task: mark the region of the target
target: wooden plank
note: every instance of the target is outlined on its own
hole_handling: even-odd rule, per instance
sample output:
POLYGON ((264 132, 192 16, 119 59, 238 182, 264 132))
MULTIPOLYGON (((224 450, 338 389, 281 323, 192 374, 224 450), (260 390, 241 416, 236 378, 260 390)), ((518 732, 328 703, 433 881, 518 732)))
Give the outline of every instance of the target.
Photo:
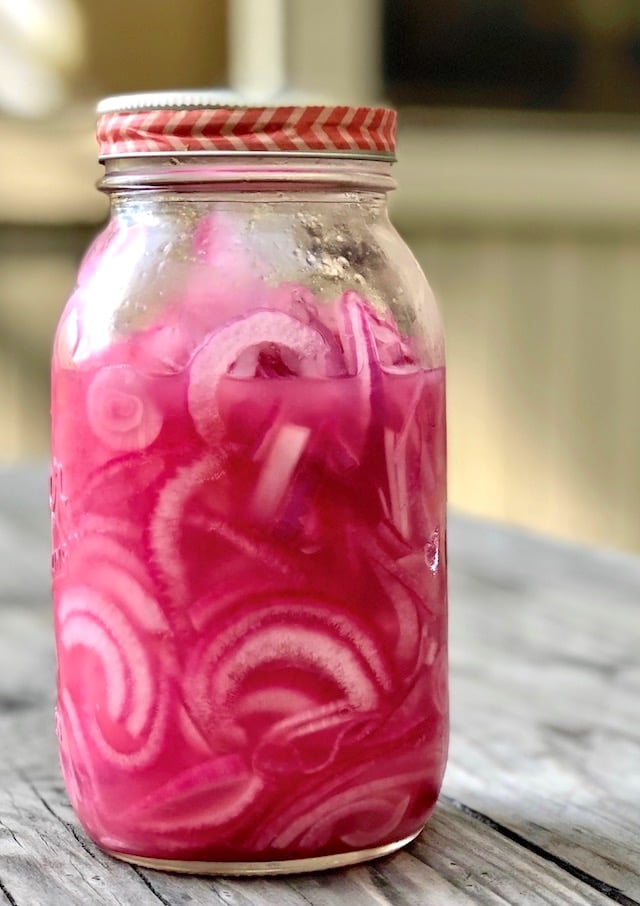
POLYGON ((640 899, 640 725, 637 718, 640 695, 640 625, 637 618, 640 564, 637 558, 542 541, 521 533, 469 521, 454 521, 452 535, 452 744, 445 791, 554 854, 634 898, 640 899))
POLYGON ((567 906, 581 904, 604 904, 609 902, 604 894, 583 881, 573 877, 552 862, 484 824, 469 813, 446 800, 441 801, 436 817, 417 841, 409 847, 409 851, 432 868, 470 898, 469 902, 483 906, 508 904, 567 906))

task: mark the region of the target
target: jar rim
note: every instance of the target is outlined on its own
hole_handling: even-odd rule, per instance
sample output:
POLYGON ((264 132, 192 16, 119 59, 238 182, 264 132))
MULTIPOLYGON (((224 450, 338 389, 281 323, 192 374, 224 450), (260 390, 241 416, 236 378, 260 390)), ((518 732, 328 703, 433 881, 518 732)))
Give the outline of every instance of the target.
POLYGON ((397 159, 395 155, 379 152, 368 153, 349 151, 255 151, 242 150, 232 151, 209 150, 205 151, 151 151, 125 152, 99 156, 99 162, 133 159, 184 160, 192 158, 242 158, 254 161, 258 158, 273 160, 292 159, 297 160, 324 159, 351 160, 381 162, 393 164, 397 159))
POLYGON ((252 152, 146 153, 114 156, 104 159, 105 172, 98 184, 99 189, 109 192, 134 189, 165 189, 190 187, 198 191, 282 191, 284 186, 290 186, 298 191, 316 188, 322 190, 331 187, 339 191, 362 189, 385 193, 397 188, 391 173, 391 161, 387 158, 346 154, 291 153, 283 152, 269 154, 252 152))

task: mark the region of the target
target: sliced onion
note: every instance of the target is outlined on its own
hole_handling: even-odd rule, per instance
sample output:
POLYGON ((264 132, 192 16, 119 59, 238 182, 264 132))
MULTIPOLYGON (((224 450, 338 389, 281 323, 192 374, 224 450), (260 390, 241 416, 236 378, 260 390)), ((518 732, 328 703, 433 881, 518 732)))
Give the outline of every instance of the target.
POLYGON ((264 774, 316 773, 330 767, 341 752, 342 745, 347 740, 352 743, 366 734, 375 721, 370 711, 365 714, 356 713, 342 701, 328 704, 302 707, 280 719, 262 736, 255 751, 253 763, 257 771, 264 774))
POLYGON ((92 524, 92 519, 82 522, 83 530, 76 535, 64 568, 62 579, 64 585, 80 584, 85 585, 98 593, 106 593, 138 628, 150 633, 165 634, 169 629, 169 622, 153 591, 150 578, 142 563, 132 551, 125 546, 126 539, 120 540, 98 531, 86 531, 86 524, 92 524))
POLYGON ((303 426, 286 424, 281 426, 265 458, 261 473, 257 482, 251 505, 252 512, 255 518, 262 522, 267 522, 274 519, 283 501, 297 466, 308 442, 311 429, 303 426))
POLYGON ((196 752, 200 754, 208 757, 212 754, 210 746, 186 707, 183 704, 178 710, 178 722, 183 736, 188 745, 196 752))
POLYGON ((391 520, 401 535, 408 540, 410 536, 408 487, 407 486, 407 467, 403 449, 398 448, 395 433, 387 427, 384 433, 384 444, 389 496, 389 511, 391 520))
POLYGON ((360 550, 371 564, 381 568, 392 576, 420 601, 424 596, 424 587, 420 580, 420 574, 413 569, 414 562, 413 555, 417 554, 424 561, 424 552, 412 550, 408 545, 401 547, 402 557, 391 556, 378 539, 388 537, 384 524, 379 524, 377 533, 351 527, 350 531, 355 547, 360 550), (411 564, 411 569, 402 564, 411 564))
POLYGON ((440 652, 435 658, 432 668, 431 682, 433 690, 433 695, 436 706, 438 710, 442 715, 446 715, 449 709, 448 686, 448 658, 446 648, 444 645, 440 652))
POLYGON ((383 371, 388 373, 401 374, 413 373, 419 369, 409 340, 401 335, 396 324, 390 318, 376 311, 373 307, 363 300, 371 326, 377 353, 377 358, 383 371))
MULTIPOLYGON (((238 720, 246 724, 261 715, 275 715, 279 718, 283 718, 313 711, 319 704, 318 696, 313 694, 308 690, 297 689, 283 684, 271 684, 271 685, 247 692, 238 703, 236 712, 238 720)), ((282 719, 277 722, 278 727, 283 723, 282 719)))
POLYGON ((205 482, 214 481, 221 475, 222 463, 221 456, 207 455, 194 462, 179 467, 174 476, 167 481, 159 493, 156 506, 149 524, 150 541, 154 562, 163 577, 172 599, 179 603, 185 602, 188 596, 188 578, 180 546, 180 541, 186 506, 191 497, 202 487, 205 482))
POLYGON ((348 846, 358 849, 379 845, 383 841, 400 837, 402 835, 394 833, 404 816, 411 800, 410 793, 398 798, 393 790, 390 795, 376 797, 374 789, 359 790, 359 789, 340 794, 326 804, 328 816, 310 827, 300 840, 300 846, 306 849, 315 849, 326 845, 329 840, 337 838, 348 846))
POLYGON ((74 358, 79 343, 80 333, 77 308, 75 306, 76 299, 72 296, 67 305, 58 325, 54 341, 53 356, 53 365, 62 368, 72 368, 74 364, 74 358))
POLYGON ((321 334, 310 326, 282 312, 258 310, 215 331, 194 358, 190 371, 188 398, 189 410, 199 433, 208 443, 215 443, 220 439, 222 432, 217 394, 217 385, 220 377, 230 372, 236 362, 243 356, 245 373, 255 373, 261 348, 266 344, 271 344, 294 357, 299 374, 324 376, 327 371, 325 361, 328 348, 321 334), (251 357, 252 364, 246 357, 251 357))
POLYGON ((128 573, 123 570, 105 563, 94 566, 91 576, 87 576, 87 583, 94 587, 110 588, 114 598, 119 601, 133 619, 146 631, 153 634, 165 634, 169 629, 169 621, 155 598, 146 592, 141 584, 128 573))
POLYGON ((379 564, 373 564, 374 571, 386 596, 386 600, 391 606, 395 612, 397 627, 397 635, 395 643, 394 660, 402 670, 411 672, 416 666, 421 646, 423 630, 417 603, 413 594, 409 592, 406 586, 379 564))
MULTIPOLYGON (((287 581, 287 574, 284 570, 282 575, 273 577, 269 583, 262 574, 256 576, 248 570, 245 558, 241 557, 238 562, 238 570, 223 578, 206 595, 192 603, 189 610, 191 623, 200 635, 205 631, 214 631, 215 625, 226 624, 233 614, 237 614, 244 609, 254 606, 255 602, 262 602, 266 600, 277 600, 283 593, 283 582, 287 581)), ((291 592, 285 591, 285 595, 291 592)), ((290 587, 286 584, 285 589, 290 587)))
POLYGON ((88 587, 70 586, 59 593, 56 610, 60 656, 61 685, 75 701, 78 712, 83 717, 86 736, 92 741, 102 756, 115 765, 137 767, 149 764, 159 753, 166 728, 167 694, 157 667, 150 660, 148 651, 121 610, 105 596, 88 587), (98 674, 86 675, 86 655, 75 670, 74 653, 79 649, 86 651, 100 670, 101 686, 97 686, 98 674), (108 711, 103 714, 97 705, 102 694, 108 711))
POLYGON ((371 361, 375 360, 373 335, 366 311, 364 299, 354 292, 347 292, 340 298, 338 307, 340 319, 338 324, 347 367, 349 374, 356 375, 368 372, 371 361))
POLYGON ((59 692, 56 710, 56 725, 59 747, 61 768, 69 798, 74 809, 89 832, 99 834, 103 831, 105 824, 102 793, 95 773, 96 766, 94 757, 86 738, 80 716, 68 690, 62 686, 59 692))
POLYGON ((88 472, 82 479, 76 478, 76 485, 73 492, 74 517, 81 525, 81 530, 87 529, 120 538, 127 547, 139 553, 140 543, 144 534, 144 524, 148 516, 149 506, 153 499, 155 488, 165 469, 164 457, 148 450, 129 453, 108 459, 106 463, 88 472))
POLYGON ((154 681, 151 668, 146 651, 130 625, 116 607, 107 599, 92 589, 79 587, 69 589, 63 593, 58 603, 57 616, 60 628, 60 639, 64 648, 68 649, 80 645, 93 651, 103 666, 108 704, 111 718, 114 722, 122 718, 126 703, 128 712, 125 723, 132 735, 138 735, 147 722, 151 713, 154 681))
POLYGON ((439 526, 436 526, 426 544, 421 549, 402 556, 396 562, 397 575, 404 577, 404 583, 407 587, 412 588, 432 614, 440 613, 446 604, 446 565, 444 561, 444 546, 441 541, 439 526))
POLYGON ((192 336, 179 317, 175 315, 174 319, 164 318, 163 323, 136 334, 130 340, 131 361, 134 366, 147 375, 175 375, 185 370, 188 365, 197 346, 197 341, 192 336))
MULTIPOLYGON (((391 678, 382 652, 364 627, 339 609, 322 601, 308 601, 283 595, 265 603, 247 602, 244 608, 213 620, 209 631, 204 633, 188 665, 185 696, 196 705, 200 727, 208 726, 215 732, 214 715, 232 715, 242 708, 243 690, 255 671, 263 672, 272 665, 286 668, 296 698, 301 690, 323 702, 327 688, 332 689, 332 698, 350 712, 366 712, 377 708, 385 691, 391 688, 391 678)), ((260 688, 269 688, 263 679, 260 688)))
POLYGON ((338 304, 339 318, 339 329, 347 367, 349 374, 357 376, 358 398, 354 413, 354 419, 358 421, 363 438, 377 426, 373 416, 378 414, 381 407, 381 375, 373 330, 367 303, 356 292, 347 292, 340 299, 338 304))
POLYGON ((440 750, 440 738, 446 735, 446 712, 441 712, 435 700, 433 664, 427 663, 427 655, 431 641, 437 641, 433 637, 425 646, 418 668, 414 673, 404 695, 387 713, 376 728, 376 733, 371 742, 380 754, 393 749, 400 751, 414 751, 414 762, 432 766, 428 770, 436 769, 440 770, 437 760, 440 750))
MULTIPOLYGON (((260 848, 314 852, 330 843, 337 848, 342 844, 355 845, 348 840, 367 839, 366 833, 369 828, 372 834, 365 845, 379 845, 407 835, 407 829, 403 828, 403 820, 412 799, 434 785, 431 765, 415 764, 416 755, 389 756, 380 762, 360 763, 355 767, 333 773, 330 779, 314 787, 279 810, 257 834, 255 842, 260 848)), ((409 831, 418 829, 419 823, 413 819, 415 825, 409 831)))
POLYGON ((275 573, 289 578, 293 581, 301 578, 302 574, 301 570, 297 567, 293 558, 286 555, 285 551, 272 544, 265 542, 219 518, 214 515, 205 515, 198 524, 205 531, 212 533, 232 546, 247 559, 267 568, 275 573))
POLYGON ((98 371, 90 384, 87 394, 87 416, 91 427, 96 436, 111 449, 119 451, 141 450, 151 445, 161 431, 163 419, 161 411, 151 397, 148 386, 141 375, 133 367, 126 365, 106 366, 98 371))
POLYGON ((91 613, 82 612, 69 619, 62 618, 62 624, 58 636, 62 648, 68 651, 79 646, 90 649, 102 665, 105 679, 107 709, 109 718, 113 721, 119 721, 123 716, 128 699, 129 673, 122 651, 102 622, 95 619, 91 613))
POLYGON ((210 583, 215 583, 216 576, 224 574, 229 546, 238 552, 238 560, 246 574, 247 565, 260 571, 261 581, 266 582, 265 573, 287 576, 293 581, 299 579, 300 571, 292 553, 260 539, 232 524, 211 507, 211 497, 223 497, 227 490, 218 491, 219 486, 229 484, 224 469, 224 460, 214 454, 207 454, 191 464, 180 467, 159 491, 156 506, 149 523, 149 540, 153 561, 163 580, 172 601, 183 605, 191 598, 191 588, 196 575, 203 581, 208 575, 210 583), (189 539, 199 539, 200 545, 190 558, 189 539), (208 551, 206 558, 202 551, 203 545, 208 551))
MULTIPOLYGON (((120 343, 116 358, 101 353, 99 366, 59 380, 59 398, 85 403, 93 434, 64 442, 65 480, 71 472, 79 494, 64 533, 65 559, 55 575, 61 673, 61 721, 66 775, 77 803, 92 793, 80 766, 89 762, 116 818, 96 813, 88 819, 99 840, 117 840, 124 851, 253 853, 335 851, 364 848, 405 836, 418 828, 439 777, 447 709, 441 547, 444 402, 442 373, 422 372, 406 338, 366 300, 351 291, 325 307, 301 287, 273 287, 246 272, 229 281, 219 263, 240 250, 216 233, 215 220, 195 239, 202 272, 187 288, 180 328, 168 317, 120 343)), ((54 491, 63 493, 57 472, 54 491)))
POLYGON ((263 782, 253 774, 241 756, 233 754, 218 757, 201 763, 185 771, 135 805, 129 816, 131 821, 151 833, 192 835, 194 831, 205 829, 209 831, 208 843, 217 838, 213 831, 220 832, 250 809, 262 790, 263 782))
MULTIPOLYGON (((106 539, 107 543, 113 539, 133 545, 140 535, 140 528, 129 521, 118 516, 104 515, 93 513, 86 513, 80 522, 77 534, 81 536, 95 534, 106 539)), ((145 570, 139 560, 132 555, 130 563, 138 563, 139 569, 145 570)))

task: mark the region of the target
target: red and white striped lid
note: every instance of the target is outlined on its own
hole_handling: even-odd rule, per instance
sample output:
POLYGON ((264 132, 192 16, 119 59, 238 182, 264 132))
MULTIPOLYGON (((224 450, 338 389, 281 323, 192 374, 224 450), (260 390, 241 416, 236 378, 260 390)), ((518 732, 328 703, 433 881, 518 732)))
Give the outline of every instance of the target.
POLYGON ((98 106, 97 135, 100 159, 146 154, 243 153, 347 156, 395 160, 396 112, 387 108, 320 105, 291 105, 259 106, 230 103, 218 92, 172 92, 121 96, 104 99, 98 106))

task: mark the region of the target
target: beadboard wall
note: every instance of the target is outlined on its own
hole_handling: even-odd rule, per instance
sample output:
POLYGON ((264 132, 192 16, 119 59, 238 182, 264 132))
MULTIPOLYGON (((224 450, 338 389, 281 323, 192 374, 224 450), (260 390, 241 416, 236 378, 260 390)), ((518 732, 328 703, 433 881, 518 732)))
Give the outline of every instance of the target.
POLYGON ((593 237, 565 233, 547 235, 482 232, 448 235, 436 231, 412 237, 412 244, 441 300, 448 336, 448 388, 450 499, 454 507, 566 537, 640 551, 640 234, 593 237))
MULTIPOLYGON (((457 509, 530 527, 550 534, 640 551, 640 159, 635 132, 566 134, 548 129, 503 132, 476 127, 464 130, 437 125, 407 129, 401 134, 398 176, 402 189, 393 205, 393 217, 424 267, 441 302, 447 330, 449 363, 450 501, 457 509)), ((77 259, 104 210, 86 184, 93 161, 80 154, 86 163, 80 184, 68 167, 47 195, 38 224, 38 203, 17 179, 0 196, 0 328, 0 461, 42 457, 47 451, 48 423, 47 359, 51 333, 61 305, 72 284, 77 259), (20 198, 17 208, 6 200, 20 198)), ((18 153, 28 154, 22 137, 18 153)))

